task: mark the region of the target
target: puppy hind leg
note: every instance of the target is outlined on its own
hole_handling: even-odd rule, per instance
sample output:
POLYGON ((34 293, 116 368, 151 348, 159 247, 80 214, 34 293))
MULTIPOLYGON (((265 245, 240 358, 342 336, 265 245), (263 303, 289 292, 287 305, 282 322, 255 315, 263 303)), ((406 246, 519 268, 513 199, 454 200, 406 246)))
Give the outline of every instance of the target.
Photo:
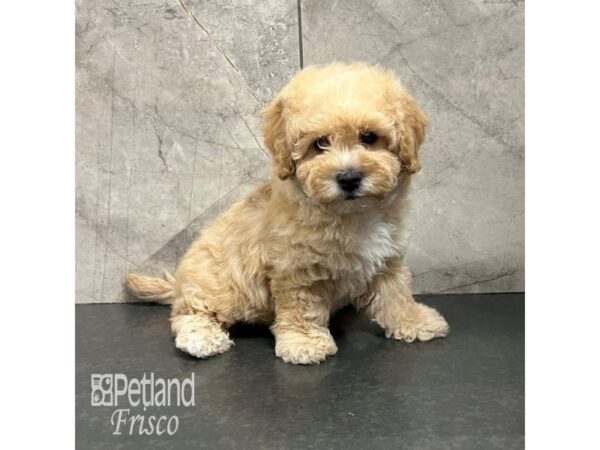
POLYGON ((191 314, 174 314, 171 319, 172 330, 175 336, 175 344, 177 348, 189 354, 198 358, 205 358, 225 352, 234 344, 220 322, 213 316, 206 312, 196 312, 191 314))

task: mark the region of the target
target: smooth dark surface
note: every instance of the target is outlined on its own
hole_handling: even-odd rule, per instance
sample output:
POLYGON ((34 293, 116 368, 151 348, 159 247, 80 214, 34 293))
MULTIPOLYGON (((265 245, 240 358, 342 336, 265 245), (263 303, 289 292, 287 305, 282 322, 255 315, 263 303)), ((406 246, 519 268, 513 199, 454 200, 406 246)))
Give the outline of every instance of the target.
POLYGON ((321 365, 308 367, 287 365, 274 357, 272 336, 266 327, 239 326, 231 332, 237 346, 225 354, 206 360, 197 360, 178 351, 173 345, 168 323, 169 309, 159 305, 76 305, 76 448, 293 448, 472 449, 511 449, 524 447, 524 296, 520 294, 479 295, 420 296, 418 300, 437 308, 450 323, 451 332, 447 338, 426 343, 407 344, 385 339, 380 328, 350 309, 344 310, 333 318, 331 328, 339 348, 338 354, 321 365), (195 407, 132 409, 132 414, 178 415, 180 429, 172 436, 114 436, 110 421, 115 407, 91 407, 91 373, 122 373, 140 379, 144 373, 154 372, 155 376, 184 378, 195 372, 195 407))

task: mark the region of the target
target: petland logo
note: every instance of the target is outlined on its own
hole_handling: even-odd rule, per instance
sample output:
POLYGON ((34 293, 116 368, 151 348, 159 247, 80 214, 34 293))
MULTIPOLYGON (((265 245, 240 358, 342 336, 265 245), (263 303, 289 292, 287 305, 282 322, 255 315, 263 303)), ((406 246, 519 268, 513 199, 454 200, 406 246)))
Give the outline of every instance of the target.
POLYGON ((186 407, 195 406, 195 385, 194 374, 182 381, 174 379, 155 378, 154 373, 144 374, 142 378, 129 378, 124 374, 91 374, 91 406, 117 407, 111 416, 111 423, 114 435, 128 434, 133 435, 161 435, 165 433, 172 435, 176 433, 179 427, 179 418, 175 415, 158 415, 136 414, 132 408, 143 408, 143 414, 150 407, 157 408, 175 406, 186 407))

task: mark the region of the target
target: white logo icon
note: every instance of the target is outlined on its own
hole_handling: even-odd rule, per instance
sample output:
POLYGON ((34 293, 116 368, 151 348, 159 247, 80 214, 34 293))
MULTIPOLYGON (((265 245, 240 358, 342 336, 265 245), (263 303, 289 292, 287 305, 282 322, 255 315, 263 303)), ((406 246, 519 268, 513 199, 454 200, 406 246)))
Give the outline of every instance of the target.
POLYGON ((113 406, 113 378, 112 374, 91 374, 91 406, 113 406))

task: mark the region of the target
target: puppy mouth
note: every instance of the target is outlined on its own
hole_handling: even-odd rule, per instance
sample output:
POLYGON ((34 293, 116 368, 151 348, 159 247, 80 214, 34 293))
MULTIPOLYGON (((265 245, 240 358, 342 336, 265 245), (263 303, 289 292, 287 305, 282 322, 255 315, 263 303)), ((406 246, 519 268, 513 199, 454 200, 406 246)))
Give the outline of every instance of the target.
POLYGON ((341 198, 343 202, 357 200, 365 200, 370 199, 379 200, 383 200, 387 197, 387 193, 382 193, 374 194, 358 191, 356 192, 345 193, 341 198))

